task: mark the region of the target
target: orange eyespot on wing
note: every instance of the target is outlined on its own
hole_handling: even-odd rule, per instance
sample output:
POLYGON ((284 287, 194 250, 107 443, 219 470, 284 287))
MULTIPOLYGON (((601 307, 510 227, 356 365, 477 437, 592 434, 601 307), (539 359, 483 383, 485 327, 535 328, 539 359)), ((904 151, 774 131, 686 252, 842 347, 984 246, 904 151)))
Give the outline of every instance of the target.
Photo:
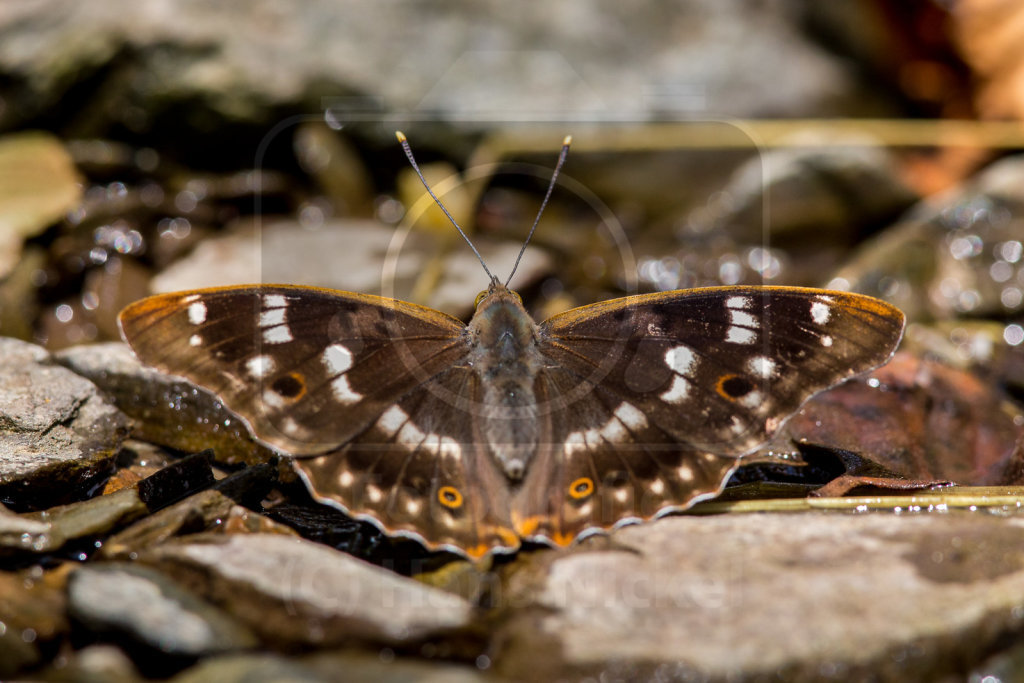
POLYGON ((746 378, 736 374, 724 374, 718 380, 716 384, 716 392, 723 398, 730 401, 736 401, 742 398, 751 392, 754 388, 752 382, 746 378))
POLYGON ((573 498, 579 500, 587 497, 593 493, 594 489, 594 485, 593 480, 588 477, 580 477, 572 482, 569 487, 569 495, 573 498))
POLYGON ((445 485, 439 488, 438 493, 438 501, 444 506, 450 509, 456 509, 461 508, 464 502, 463 496, 455 487, 445 485))

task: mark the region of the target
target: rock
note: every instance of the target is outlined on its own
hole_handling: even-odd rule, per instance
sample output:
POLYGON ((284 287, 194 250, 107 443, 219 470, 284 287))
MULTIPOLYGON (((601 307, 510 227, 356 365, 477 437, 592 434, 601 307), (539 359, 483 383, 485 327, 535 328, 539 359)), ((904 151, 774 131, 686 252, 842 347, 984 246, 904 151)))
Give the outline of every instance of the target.
POLYGON ((485 654, 479 658, 476 666, 437 661, 431 662, 407 658, 399 659, 386 647, 378 655, 353 652, 335 652, 325 651, 303 656, 298 660, 307 668, 322 675, 326 681, 336 679, 338 671, 344 671, 351 680, 374 681, 378 683, 401 683, 405 681, 416 681, 420 683, 482 683, 495 680, 479 670, 490 663, 485 654))
POLYGON ((277 648, 315 645, 324 646, 357 640, 392 645, 413 642, 468 627, 474 614, 472 606, 461 598, 399 576, 316 543, 274 534, 254 534, 190 539, 167 543, 139 554, 140 562, 160 567, 252 628, 268 643, 277 648))
POLYGON ((66 571, 61 569, 44 572, 39 567, 19 572, 0 572, 0 675, 7 679, 43 660, 43 651, 50 648, 53 642, 67 633, 69 627, 66 615, 65 585, 66 571))
POLYGON ((113 0, 99 7, 66 0, 41 0, 7 6, 0 13, 0 70, 19 96, 19 107, 6 107, 0 125, 7 129, 60 104, 78 80, 91 76, 96 99, 80 103, 77 109, 90 112, 82 136, 95 135, 114 125, 136 132, 147 130, 161 114, 178 116, 174 129, 208 130, 212 120, 278 122, 282 108, 306 112, 322 108, 325 95, 338 123, 366 117, 367 102, 385 110, 430 112, 447 120, 520 118, 555 111, 562 117, 615 115, 633 120, 670 117, 821 116, 880 110, 878 94, 858 85, 857 72, 800 33, 797 14, 782 0, 757 4, 708 0, 624 9, 613 2, 592 3, 578 0, 554 6, 531 2, 529 12, 494 0, 481 5, 462 2, 440 9, 413 2, 387 3, 310 1, 300 13, 266 0, 168 8, 160 3, 113 0), (474 16, 473 35, 488 37, 478 44, 466 38, 466 14, 474 16), (643 50, 630 49, 637 34, 643 36, 643 50), (361 96, 352 115, 352 95, 361 96), (124 63, 119 56, 130 52, 133 60, 124 63))
POLYGON ((33 534, 32 551, 39 553, 56 551, 70 541, 105 534, 146 514, 148 510, 139 497, 136 488, 126 488, 111 494, 99 496, 88 500, 52 508, 40 512, 25 514, 23 518, 30 522, 46 524, 48 531, 33 534))
POLYGON ((107 343, 68 348, 55 355, 58 361, 77 373, 88 378, 107 393, 122 410, 137 422, 133 433, 136 438, 188 452, 196 452, 212 447, 216 461, 227 464, 252 464, 265 462, 274 457, 274 453, 252 440, 244 424, 211 395, 188 382, 145 367, 134 356, 128 346, 122 343, 107 343))
POLYGON ((109 538, 98 553, 100 557, 110 559, 125 559, 132 558, 145 548, 155 546, 175 536, 217 530, 226 533, 275 533, 297 536, 296 532, 290 528, 236 505, 232 499, 217 490, 207 490, 196 494, 139 521, 109 538))
POLYGON ((44 132, 24 132, 0 138, 0 280, 4 279, 18 263, 23 239, 39 233, 55 222, 78 203, 82 194, 81 180, 68 153, 59 139, 44 132))
MULTIPOLYGON (((259 283, 289 283, 381 295, 410 300, 419 276, 431 264, 424 254, 439 253, 438 241, 426 234, 410 233, 370 220, 336 220, 326 222, 316 230, 306 229, 296 222, 280 221, 266 224, 257 232, 250 226, 241 226, 224 236, 205 241, 189 256, 177 262, 152 280, 152 289, 158 293, 203 287, 259 283)), ((454 314, 471 312, 474 295, 487 286, 487 278, 477 259, 465 245, 457 244, 442 256, 439 264, 441 279, 421 303, 454 314)), ((492 272, 502 274, 509 273, 521 246, 517 243, 480 240, 477 246, 492 272)), ((548 270, 549 259, 536 249, 528 249, 512 282, 512 288, 520 288, 534 281, 548 270)))
POLYGON ((127 418, 103 397, 92 383, 62 367, 48 364, 48 354, 41 348, 17 340, 0 338, 0 499, 19 505, 39 508, 74 499, 97 478, 111 470, 114 455, 127 434, 127 418))
POLYGON ((217 681, 221 683, 275 683, 284 681, 290 683, 326 683, 337 680, 340 670, 331 671, 329 675, 322 675, 296 662, 271 654, 235 654, 208 658, 171 679, 175 683, 205 683, 209 681, 217 681))
POLYGON ((68 587, 68 606, 70 615, 95 633, 121 639, 133 646, 142 646, 150 651, 146 656, 162 655, 185 658, 252 647, 257 643, 252 633, 219 610, 180 587, 159 572, 149 568, 128 564, 115 563, 107 564, 97 563, 80 567, 71 574, 68 587))
POLYGON ((823 678, 901 680, 933 679, 988 654, 1005 632, 1016 632, 1024 622, 1018 599, 1024 587, 1024 524, 1011 510, 1009 518, 986 514, 739 514, 717 517, 673 517, 616 531, 609 542, 581 546, 571 552, 536 555, 506 581, 502 602, 515 612, 493 638, 507 645, 495 657, 495 672, 516 679, 611 679, 758 680, 762 679, 813 680, 823 678))
POLYGON ((848 262, 826 286, 832 288, 856 291, 882 297, 900 307, 911 321, 941 320, 956 317, 1010 317, 1024 312, 1024 205, 1024 155, 1015 155, 996 162, 962 186, 917 204, 896 224, 862 245, 848 262))
POLYGON ((97 644, 87 646, 74 652, 71 657, 67 657, 53 664, 51 670, 41 675, 40 679, 52 681, 74 681, 82 683, 138 683, 140 675, 130 658, 118 647, 106 644, 97 644))
POLYGON ((725 230, 747 243, 761 244, 769 234, 773 244, 788 240, 825 242, 814 246, 847 246, 855 240, 859 231, 888 224, 918 199, 897 176, 895 158, 874 139, 849 137, 845 139, 796 139, 789 141, 803 146, 770 149, 761 152, 734 172, 732 179, 711 203, 685 223, 692 228, 701 227, 707 230, 725 230))

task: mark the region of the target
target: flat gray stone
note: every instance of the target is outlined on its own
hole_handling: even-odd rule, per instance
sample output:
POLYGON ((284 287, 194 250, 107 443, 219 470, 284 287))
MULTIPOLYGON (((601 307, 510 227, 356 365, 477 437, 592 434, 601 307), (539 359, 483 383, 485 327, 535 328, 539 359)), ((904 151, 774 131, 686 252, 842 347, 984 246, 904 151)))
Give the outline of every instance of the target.
POLYGON ((293 645, 327 645, 359 640, 391 644, 406 643, 466 627, 475 613, 473 607, 461 598, 379 568, 328 547, 302 539, 275 534, 241 534, 173 542, 139 553, 139 560, 160 567, 247 624, 275 647, 293 645))
POLYGON ((1020 598, 1024 590, 1024 517, 981 514, 736 514, 718 517, 676 517, 620 530, 608 541, 585 545, 570 553, 537 555, 536 564, 510 579, 504 600, 518 612, 497 635, 497 642, 510 643, 495 662, 499 673, 545 679, 599 676, 615 679, 649 678, 699 680, 861 678, 924 680, 977 660, 995 646, 1001 634, 1024 625, 1020 598))
POLYGON ((105 392, 124 413, 137 421, 132 433, 135 438, 187 452, 196 452, 212 447, 216 461, 228 464, 255 464, 267 461, 274 454, 253 440, 244 424, 224 407, 214 396, 183 379, 170 376, 142 365, 126 344, 118 342, 76 346, 58 352, 54 357, 69 369, 93 382, 105 392))
POLYGON ((254 636, 245 628, 219 610, 180 587, 159 572, 149 568, 128 564, 100 564, 79 567, 70 576, 68 589, 70 614, 96 632, 112 633, 128 640, 133 644, 142 644, 162 653, 190 657, 253 647, 256 643, 254 636))
POLYGON ((127 434, 128 419, 101 395, 94 384, 65 368, 47 363, 49 356, 43 349, 19 340, 0 338, 0 486, 8 497, 34 499, 37 503, 75 493, 75 487, 105 471, 127 434))

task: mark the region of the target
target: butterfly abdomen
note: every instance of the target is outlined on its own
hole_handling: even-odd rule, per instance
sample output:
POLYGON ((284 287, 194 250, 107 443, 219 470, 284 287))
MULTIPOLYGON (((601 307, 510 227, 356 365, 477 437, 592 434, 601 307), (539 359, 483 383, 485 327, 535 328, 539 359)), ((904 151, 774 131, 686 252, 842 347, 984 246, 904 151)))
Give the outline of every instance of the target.
POLYGON ((537 329, 516 295, 498 284, 481 301, 469 328, 472 348, 470 361, 484 388, 481 400, 482 434, 492 455, 506 476, 515 482, 521 479, 537 449, 539 430, 534 383, 541 364, 541 357, 537 349, 537 329))

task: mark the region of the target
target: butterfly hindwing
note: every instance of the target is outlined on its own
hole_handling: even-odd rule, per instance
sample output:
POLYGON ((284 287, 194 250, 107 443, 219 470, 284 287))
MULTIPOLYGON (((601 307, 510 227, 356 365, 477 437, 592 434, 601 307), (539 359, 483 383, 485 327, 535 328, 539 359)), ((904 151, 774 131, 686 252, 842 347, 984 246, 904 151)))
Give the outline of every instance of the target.
POLYGON ((479 378, 466 367, 452 367, 420 386, 383 411, 376 421, 341 451, 295 461, 295 467, 310 481, 316 481, 315 492, 321 500, 339 505, 349 513, 381 523, 389 532, 416 537, 432 548, 445 547, 479 558, 496 547, 513 548, 519 545, 518 537, 510 526, 508 484, 488 453, 472 419, 472 405, 479 402, 479 378))
POLYGON ((629 297, 578 308, 553 317, 541 325, 541 353, 557 365, 629 402, 675 441, 700 451, 739 457, 766 441, 808 397, 849 377, 882 364, 890 357, 903 332, 904 316, 899 310, 879 300, 854 294, 790 287, 730 287, 699 289, 629 297))
POLYGON ((144 299, 126 308, 119 317, 122 332, 140 358, 149 365, 190 380, 216 394, 230 410, 244 418, 257 438, 282 452, 295 456, 312 455, 334 450, 370 425, 395 399, 460 360, 468 351, 462 322, 436 311, 393 299, 310 288, 268 285, 209 289, 161 295, 144 299))
POLYGON ((580 377, 561 368, 549 368, 538 377, 538 400, 544 408, 542 436, 538 454, 513 502, 513 517, 517 533, 526 538, 550 540, 564 546, 588 530, 608 529, 626 522, 648 519, 673 510, 681 510, 704 498, 718 494, 739 462, 739 458, 694 450, 651 422, 637 406, 600 386, 584 384, 585 397, 566 402, 559 397, 571 396, 580 384, 580 377))

